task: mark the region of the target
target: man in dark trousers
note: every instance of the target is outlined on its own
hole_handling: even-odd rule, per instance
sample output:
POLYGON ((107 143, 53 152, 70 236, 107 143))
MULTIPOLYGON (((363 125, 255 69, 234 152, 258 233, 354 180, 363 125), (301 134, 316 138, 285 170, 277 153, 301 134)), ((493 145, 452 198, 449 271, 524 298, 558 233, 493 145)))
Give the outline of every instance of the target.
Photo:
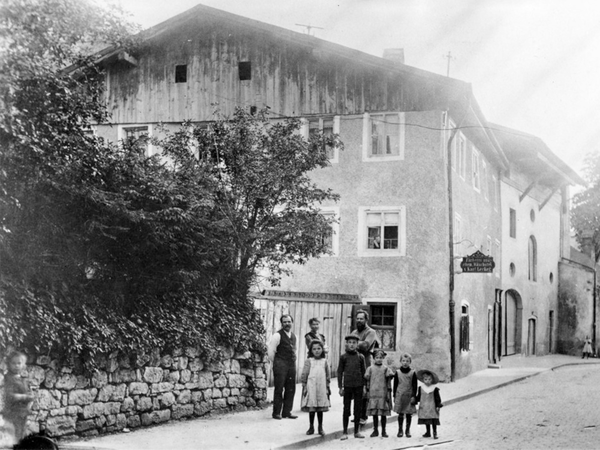
POLYGON ((283 418, 296 419, 298 416, 291 414, 292 410, 296 384, 296 350, 297 340, 295 335, 291 331, 293 320, 290 314, 283 314, 280 320, 282 328, 276 333, 274 333, 270 341, 268 349, 268 355, 273 367, 274 383, 273 418, 279 420, 283 418))
MULTIPOLYGON (((369 317, 369 313, 365 310, 362 309, 357 311, 355 316, 356 322, 356 329, 350 333, 358 338, 358 342, 357 351, 364 356, 367 369, 371 365, 372 357, 372 351, 379 346, 376 332, 368 325, 369 317)), ((367 422, 367 409, 368 399, 364 399, 362 407, 362 416, 360 419, 360 424, 363 425, 367 422)))

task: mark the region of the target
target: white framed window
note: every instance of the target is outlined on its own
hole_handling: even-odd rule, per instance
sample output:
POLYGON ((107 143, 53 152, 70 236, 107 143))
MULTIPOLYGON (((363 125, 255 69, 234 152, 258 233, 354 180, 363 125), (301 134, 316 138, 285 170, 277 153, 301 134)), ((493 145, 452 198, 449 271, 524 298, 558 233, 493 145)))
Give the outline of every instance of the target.
POLYGON ((462 133, 458 133, 456 138, 457 140, 457 171, 460 176, 463 180, 466 178, 466 141, 462 133))
POLYGON ((397 303, 393 302, 367 302, 370 310, 370 325, 375 331, 382 349, 389 351, 396 351, 397 320, 397 303))
POLYGON ((404 206, 399 206, 381 207, 359 207, 358 248, 358 256, 405 256, 406 252, 406 212, 404 206))
POLYGON ((482 158, 481 163, 481 181, 484 198, 489 201, 489 184, 487 167, 487 163, 482 158))
POLYGON ((472 184, 474 189, 479 192, 481 188, 480 175, 479 153, 477 149, 473 147, 472 150, 472 184))
POLYGON ((404 160, 405 133, 405 113, 365 113, 363 117, 363 161, 372 162, 404 160))
MULTIPOLYGON (((451 165, 452 169, 456 172, 457 170, 458 162, 457 141, 459 137, 460 133, 456 133, 454 137, 451 144, 451 165)), ((449 123, 449 131, 448 140, 452 134, 452 130, 454 129, 456 125, 450 120, 449 123)))
POLYGON ((152 136, 152 124, 130 124, 128 125, 119 125, 118 130, 118 141, 133 141, 140 142, 140 145, 143 146, 144 150, 146 156, 151 156, 159 152, 159 151, 152 146, 150 139, 152 136))
MULTIPOLYGON (((324 136, 330 136, 334 134, 339 134, 340 130, 340 116, 327 116, 325 117, 311 117, 302 119, 301 129, 303 137, 307 140, 309 140, 311 136, 322 132, 324 136)), ((339 149, 331 146, 325 146, 324 150, 327 154, 328 158, 331 163, 339 163, 339 149)))
POLYGON ((453 230, 454 242, 455 245, 459 245, 462 241, 462 220, 461 216, 457 213, 455 213, 453 230))
POLYGON ((492 190, 494 198, 493 202, 494 204, 494 210, 498 212, 498 206, 500 203, 500 196, 498 178, 497 180, 496 176, 492 175, 492 185, 493 183, 492 190))
POLYGON ((330 232, 326 235, 322 236, 322 238, 325 242, 327 247, 331 253, 321 255, 324 257, 339 256, 339 207, 323 207, 321 210, 321 214, 328 219, 333 219, 334 221, 331 225, 330 232))

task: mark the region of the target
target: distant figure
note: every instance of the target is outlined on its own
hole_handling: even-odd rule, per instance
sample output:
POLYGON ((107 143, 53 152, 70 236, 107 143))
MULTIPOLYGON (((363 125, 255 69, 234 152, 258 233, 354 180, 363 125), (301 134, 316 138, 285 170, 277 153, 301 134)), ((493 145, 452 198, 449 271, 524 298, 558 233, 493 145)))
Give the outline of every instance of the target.
POLYGON ((374 430, 369 437, 375 437, 379 436, 378 426, 379 422, 379 416, 381 416, 381 421, 382 437, 387 438, 388 436, 386 430, 387 416, 391 415, 392 404, 391 395, 391 380, 394 376, 394 371, 389 368, 384 362, 386 354, 382 349, 376 349, 373 353, 373 359, 374 363, 366 370, 365 378, 367 381, 367 391, 368 399, 367 414, 373 416, 373 426, 374 430))
POLYGON ((355 438, 365 438, 359 431, 362 403, 365 387, 365 381, 364 377, 366 370, 365 357, 357 351, 358 337, 354 335, 349 335, 345 337, 346 345, 346 351, 340 356, 337 374, 339 393, 343 398, 343 433, 341 440, 348 440, 348 428, 350 413, 350 406, 354 401, 354 434, 355 438))
MULTIPOLYGON (((350 334, 357 336, 359 341, 357 348, 358 352, 364 356, 367 369, 371 365, 372 351, 379 346, 379 344, 375 330, 368 325, 369 317, 369 313, 365 310, 360 309, 356 312, 355 316, 356 324, 356 329, 350 334)), ((362 425, 366 424, 367 418, 367 399, 365 398, 361 409, 362 413, 362 417, 360 419, 360 424, 362 425)))
POLYGON ((22 378, 21 374, 26 367, 27 356, 21 352, 16 351, 11 353, 7 359, 8 368, 8 372, 5 376, 4 383, 4 391, 5 399, 4 408, 2 414, 5 420, 13 425, 15 434, 15 443, 20 441, 27 435, 27 417, 30 411, 32 402, 35 398, 30 389, 27 380, 22 378))
POLYGON ((429 370, 421 370, 417 372, 417 377, 424 385, 418 387, 415 402, 419 404, 418 415, 418 423, 426 425, 426 432, 422 437, 431 437, 431 426, 433 429, 433 438, 438 440, 437 430, 437 426, 440 425, 439 416, 439 409, 443 406, 439 392, 439 390, 435 385, 439 380, 436 374, 429 370))
POLYGON ((593 353, 592 348, 591 346, 592 342, 589 336, 590 335, 586 335, 584 343, 582 359, 584 358, 589 359, 589 358, 593 353))
MULTIPOLYGON (((320 322, 318 318, 314 317, 309 320, 309 324, 311 331, 305 334, 305 341, 307 349, 309 349, 310 343, 314 340, 320 340, 323 344, 324 357, 327 357, 329 350, 325 340, 325 336, 319 333, 320 322)), ((310 357, 310 349, 309 352, 308 357, 310 357)))
POLYGON ((281 420, 283 418, 296 419, 298 416, 292 414, 296 383, 296 348, 297 340, 295 334, 291 331, 293 320, 290 314, 283 314, 280 319, 282 327, 278 332, 273 334, 268 347, 268 355, 273 365, 274 385, 274 391, 273 410, 272 415, 273 419, 281 420))
POLYGON ((324 437, 325 433, 323 427, 323 412, 329 411, 330 403, 330 373, 329 366, 325 358, 324 345, 320 340, 314 340, 308 345, 309 357, 305 362, 301 376, 301 380, 303 387, 302 398, 301 403, 302 411, 309 413, 309 428, 306 434, 310 435, 314 434, 314 419, 316 414, 318 421, 318 434, 324 437))
POLYGON ((404 417, 406 417, 406 425, 405 434, 407 438, 411 437, 410 431, 412 415, 416 413, 416 409, 414 403, 417 392, 417 379, 415 371, 410 366, 412 359, 410 354, 405 353, 400 356, 400 367, 396 372, 394 379, 393 388, 395 400, 394 403, 394 410, 398 415, 398 430, 397 437, 403 437, 403 425, 404 417))

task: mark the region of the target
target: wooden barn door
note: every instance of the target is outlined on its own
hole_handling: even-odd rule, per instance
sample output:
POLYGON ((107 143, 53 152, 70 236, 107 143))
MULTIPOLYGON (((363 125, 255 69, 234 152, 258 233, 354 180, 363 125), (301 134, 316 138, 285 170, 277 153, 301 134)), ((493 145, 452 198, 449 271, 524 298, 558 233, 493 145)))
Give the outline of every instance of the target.
POLYGON ((344 303, 289 301, 289 312, 294 318, 294 332, 298 339, 297 382, 300 382, 301 371, 307 356, 307 349, 304 335, 310 331, 310 327, 308 321, 312 318, 317 318, 320 322, 320 327, 319 332, 325 336, 326 342, 329 348, 328 360, 331 371, 332 377, 334 376, 338 366, 339 359, 344 347, 344 338, 346 334, 350 332, 350 321, 352 306, 344 303))
MULTIPOLYGON (((266 331, 265 335, 266 343, 270 341, 272 335, 280 329, 280 319, 282 314, 290 314, 294 320, 292 330, 298 339, 297 352, 297 382, 300 382, 301 372, 307 356, 307 349, 304 336, 310 331, 309 320, 314 317, 318 318, 320 322, 319 332, 324 335, 329 349, 328 359, 332 377, 336 376, 340 355, 344 352, 345 336, 351 332, 352 306, 359 302, 358 297, 352 296, 341 296, 350 299, 349 301, 333 301, 326 298, 322 300, 318 299, 297 300, 293 298, 280 298, 270 295, 255 298, 255 305, 260 311, 266 331)), ((268 375, 269 386, 273 386, 272 369, 268 375)))

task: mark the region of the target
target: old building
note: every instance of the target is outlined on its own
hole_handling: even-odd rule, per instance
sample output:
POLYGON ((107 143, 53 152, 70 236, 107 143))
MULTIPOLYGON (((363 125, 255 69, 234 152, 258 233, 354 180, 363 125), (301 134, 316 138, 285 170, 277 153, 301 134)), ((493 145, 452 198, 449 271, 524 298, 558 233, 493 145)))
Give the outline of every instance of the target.
MULTIPOLYGON (((558 322, 567 320, 559 304, 559 291, 568 270, 570 255, 569 186, 583 184, 583 180, 569 167, 552 153, 539 138, 522 132, 497 125, 492 125, 499 140, 510 162, 509 170, 501 175, 502 236, 501 249, 503 260, 501 272, 502 284, 495 310, 497 327, 495 357, 519 354, 531 356, 551 353, 557 350, 558 322)), ((587 272, 582 266, 571 269, 578 277, 587 272)))
MULTIPOLYGON (((558 273, 564 184, 578 181, 564 164, 544 153, 548 167, 560 167, 561 187, 557 192, 551 182, 529 189, 528 185, 536 176, 522 159, 505 150, 513 144, 498 137, 478 107, 469 84, 404 65, 401 50, 388 52, 389 58, 379 58, 311 37, 200 5, 142 33, 142 44, 133 54, 114 47, 101 52, 98 62, 106 68, 106 98, 114 124, 98 124, 98 134, 112 140, 159 133, 158 124, 172 129, 186 120, 196 122, 211 121, 215 109, 228 116, 237 106, 250 109, 268 107, 274 117, 302 117, 305 136, 317 130, 339 134, 346 150, 331 153, 331 166, 313 174, 315 181, 341 194, 339 203, 323 205, 323 212, 338 219, 330 238, 332 254, 309 262, 257 300, 270 324, 275 324, 282 310, 289 310, 296 316, 295 331, 302 336, 312 315, 319 316, 337 354, 343 350, 341 337, 351 329, 352 308, 359 304, 370 309, 372 326, 377 330, 382 345, 396 361, 400 352, 411 352, 416 366, 429 366, 448 380, 482 369, 502 355, 521 351, 530 310, 536 319, 537 330, 548 325, 550 311, 556 311, 556 285, 547 281, 558 273), (534 287, 511 281, 511 262, 524 271, 522 241, 513 244, 505 231, 511 208, 518 211, 523 229, 518 238, 534 236, 537 241, 540 283, 534 287), (460 262, 477 251, 495 260, 493 272, 462 272, 460 262), (535 209, 536 221, 525 227, 529 209, 535 209), (506 331, 513 309, 523 310, 506 331), (508 304, 512 292, 524 300, 508 304)), ((540 353, 552 349, 538 344, 548 340, 552 333, 537 340, 540 353)))

